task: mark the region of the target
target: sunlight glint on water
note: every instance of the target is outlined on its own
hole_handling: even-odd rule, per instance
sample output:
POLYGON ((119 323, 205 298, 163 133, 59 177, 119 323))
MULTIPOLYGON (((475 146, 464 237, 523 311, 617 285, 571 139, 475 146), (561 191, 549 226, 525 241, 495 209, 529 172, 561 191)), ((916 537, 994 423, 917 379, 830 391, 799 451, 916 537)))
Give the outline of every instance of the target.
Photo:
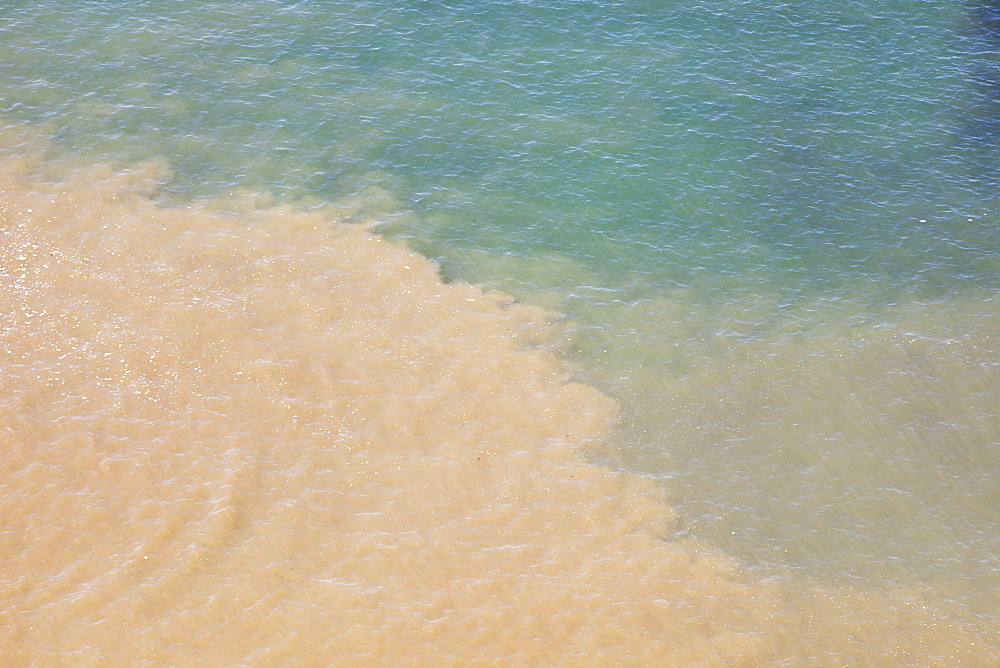
POLYGON ((452 7, 334 2, 146 3, 117 8, 52 1, 9 3, 0 11, 0 112, 10 124, 36 126, 50 139, 48 163, 69 173, 93 162, 166 161, 173 172, 156 196, 183 208, 197 197, 245 217, 249 201, 284 201, 351 221, 378 221, 386 232, 441 262, 446 278, 480 283, 565 314, 573 324, 570 351, 579 376, 618 400, 624 424, 590 450, 591 458, 656 479, 678 513, 678 537, 703 541, 695 551, 721 552, 793 589, 806 577, 827 586, 852 586, 860 592, 921 591, 996 630, 997 532, 1000 526, 997 352, 997 218, 998 46, 988 3, 804 3, 776 8, 736 2, 662 7, 657 3, 487 3, 452 7))

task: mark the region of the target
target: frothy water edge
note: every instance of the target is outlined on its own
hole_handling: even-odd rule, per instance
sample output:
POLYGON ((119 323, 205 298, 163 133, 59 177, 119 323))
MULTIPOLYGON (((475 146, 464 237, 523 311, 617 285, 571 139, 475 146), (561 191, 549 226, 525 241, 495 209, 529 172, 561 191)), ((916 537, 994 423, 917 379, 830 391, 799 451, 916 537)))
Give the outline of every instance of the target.
POLYGON ((893 658, 899 662, 988 663, 998 649, 996 634, 926 590, 857 591, 817 586, 803 579, 766 582, 709 548, 672 537, 673 514, 646 480, 601 469, 579 452, 606 438, 617 411, 591 388, 572 382, 552 355, 525 346, 550 339, 546 314, 467 285, 441 283, 435 265, 356 226, 342 226, 320 213, 251 209, 237 218, 201 206, 160 208, 151 199, 161 167, 118 172, 98 166, 45 164, 38 142, 8 131, 3 176, 3 307, 9 316, 3 337, 4 516, 9 518, 2 603, 11 620, 0 645, 6 661, 138 662, 330 660, 491 660, 517 664, 595 660, 758 663, 836 657, 847 663, 893 658))

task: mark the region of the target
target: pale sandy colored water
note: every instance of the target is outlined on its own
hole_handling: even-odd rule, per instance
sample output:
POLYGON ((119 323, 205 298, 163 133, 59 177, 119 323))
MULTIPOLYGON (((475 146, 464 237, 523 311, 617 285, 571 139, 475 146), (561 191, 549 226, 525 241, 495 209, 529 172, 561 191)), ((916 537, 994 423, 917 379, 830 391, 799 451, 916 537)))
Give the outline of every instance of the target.
POLYGON ((434 264, 359 227, 339 224, 326 214, 248 207, 244 215, 222 215, 209 207, 161 208, 149 198, 163 169, 155 164, 128 172, 44 162, 32 139, 9 134, 0 176, 0 448, 0 518, 0 663, 7 665, 245 664, 444 665, 479 661, 507 665, 755 665, 765 663, 990 665, 999 656, 996 633, 922 589, 857 590, 816 586, 805 580, 766 581, 708 547, 674 538, 674 514, 646 481, 600 468, 581 454, 616 430, 616 407, 596 390, 569 380, 557 357, 539 347, 555 337, 548 314, 467 285, 442 283, 434 264))

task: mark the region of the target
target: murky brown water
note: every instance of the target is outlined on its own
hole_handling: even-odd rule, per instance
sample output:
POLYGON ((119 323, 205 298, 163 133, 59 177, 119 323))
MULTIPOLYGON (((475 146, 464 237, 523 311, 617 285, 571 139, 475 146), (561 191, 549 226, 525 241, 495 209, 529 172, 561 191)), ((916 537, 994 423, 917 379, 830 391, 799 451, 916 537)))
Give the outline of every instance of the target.
POLYGON ((442 284, 434 264, 357 226, 341 225, 322 213, 248 207, 244 215, 222 215, 207 207, 161 208, 149 198, 163 169, 155 164, 123 174, 97 166, 47 165, 24 137, 8 136, 0 179, 0 448, 0 518, 0 663, 5 665, 248 664, 438 665, 479 661, 508 665, 674 665, 845 664, 990 665, 999 657, 997 634, 919 587, 869 591, 822 587, 801 579, 765 580, 704 545, 674 539, 672 512, 649 483, 590 464, 581 452, 616 429, 614 404, 588 386, 569 381, 560 361, 537 346, 554 340, 548 314, 462 284, 442 284))

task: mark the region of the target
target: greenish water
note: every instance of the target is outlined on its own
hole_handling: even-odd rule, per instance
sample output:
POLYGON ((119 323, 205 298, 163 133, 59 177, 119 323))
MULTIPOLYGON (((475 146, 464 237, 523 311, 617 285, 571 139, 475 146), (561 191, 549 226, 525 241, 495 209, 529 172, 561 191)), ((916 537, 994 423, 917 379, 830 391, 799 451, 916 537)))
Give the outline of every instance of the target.
POLYGON ((575 324, 570 353, 582 376, 621 401, 626 423, 616 443, 596 456, 662 480, 681 513, 684 530, 765 570, 789 569, 830 581, 922 583, 986 616, 996 615, 1000 520, 999 258, 1000 46, 996 5, 948 0, 865 2, 452 2, 229 1, 7 1, 0 10, 0 119, 35 126, 52 138, 53 153, 125 165, 155 157, 175 170, 160 196, 179 202, 257 192, 307 208, 335 202, 349 219, 380 221, 385 231, 441 262, 446 278, 481 283, 557 310, 575 324))

